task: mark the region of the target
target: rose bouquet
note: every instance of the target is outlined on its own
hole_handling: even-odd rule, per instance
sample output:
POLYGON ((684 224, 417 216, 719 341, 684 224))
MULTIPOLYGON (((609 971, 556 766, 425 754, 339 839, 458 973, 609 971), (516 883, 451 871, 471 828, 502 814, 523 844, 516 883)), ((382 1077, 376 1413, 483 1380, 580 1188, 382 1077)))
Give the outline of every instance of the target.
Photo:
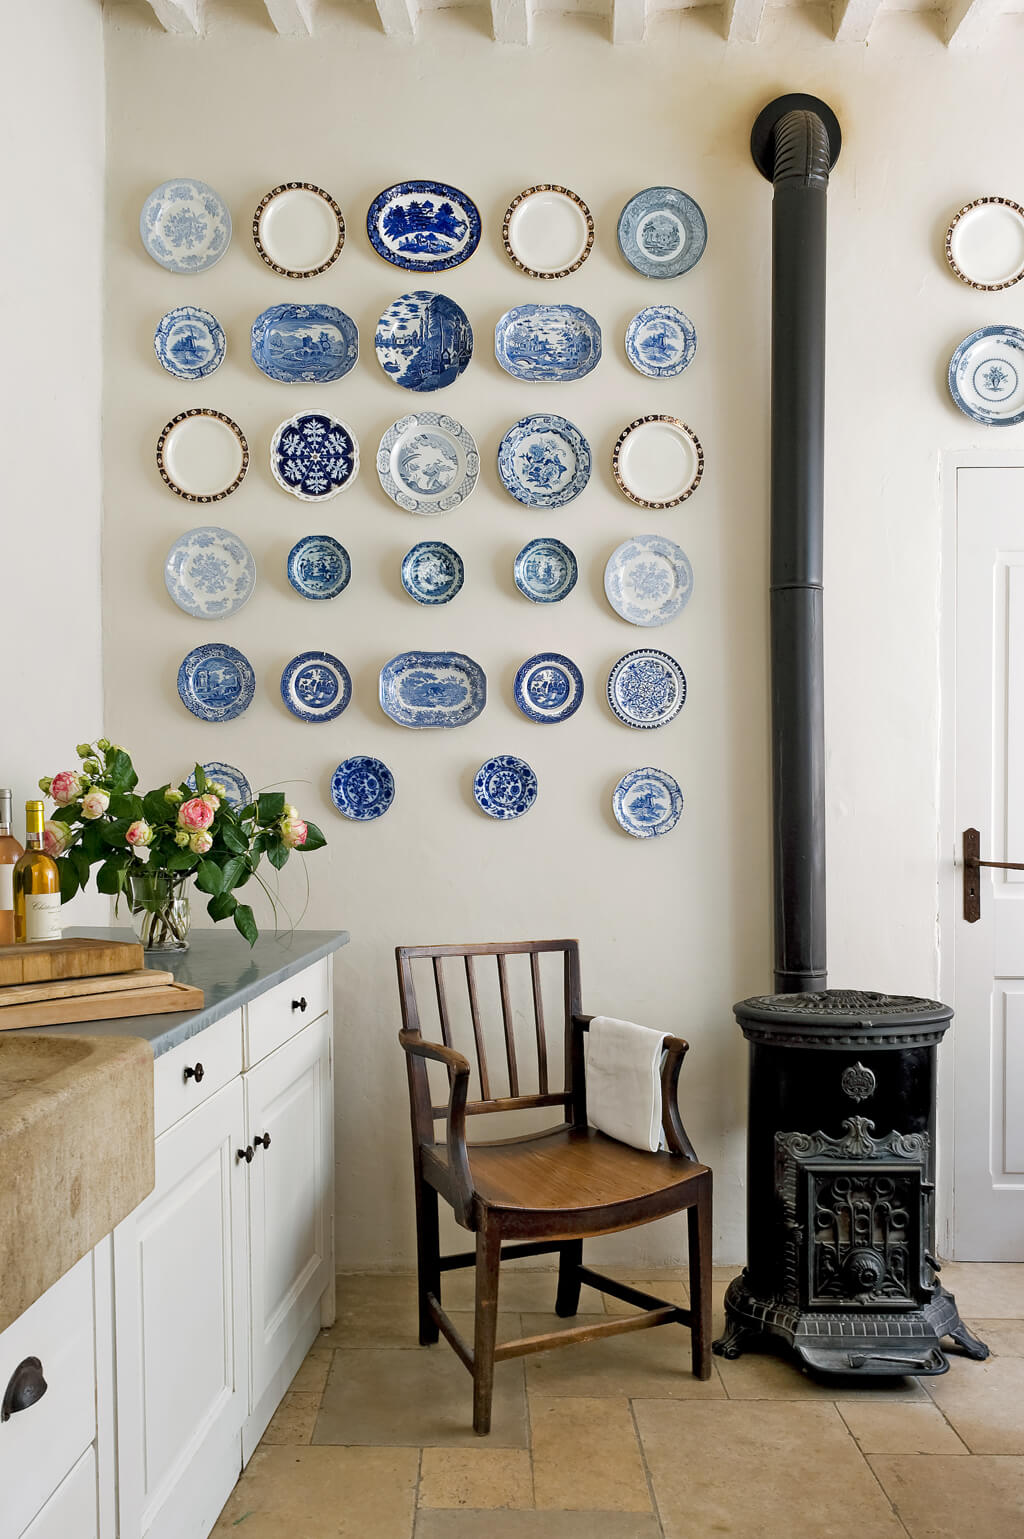
POLYGON ((276 870, 282 868, 296 848, 305 854, 326 845, 319 827, 301 819, 280 791, 261 792, 248 806, 232 807, 226 799, 225 788, 195 765, 193 783, 167 784, 141 795, 137 793, 138 778, 128 752, 102 737, 94 744, 78 745, 81 767, 39 781, 39 786, 57 804, 44 829, 44 848, 58 863, 62 903, 86 887, 94 865, 98 892, 131 898, 133 913, 144 915, 141 934, 150 949, 182 949, 187 945, 188 905, 184 895, 188 881, 208 897, 207 911, 215 922, 231 918, 239 932, 253 945, 259 934, 251 906, 235 896, 253 878, 273 898, 257 869, 264 856, 276 870))

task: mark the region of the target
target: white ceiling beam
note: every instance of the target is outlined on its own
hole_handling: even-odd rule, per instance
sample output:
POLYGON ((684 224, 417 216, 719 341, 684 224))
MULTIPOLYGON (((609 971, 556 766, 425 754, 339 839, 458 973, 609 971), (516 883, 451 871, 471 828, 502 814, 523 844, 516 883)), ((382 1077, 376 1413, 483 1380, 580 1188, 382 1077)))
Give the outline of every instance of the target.
POLYGON ((148 0, 157 19, 166 31, 187 36, 202 36, 204 29, 204 21, 203 12, 205 0, 148 0))
POLYGON ((492 26, 493 37, 497 43, 525 46, 530 43, 534 5, 532 0, 491 0, 492 26))
POLYGON ((882 5, 883 0, 837 0, 833 7, 833 35, 836 41, 863 43, 867 41, 873 23, 882 5))
POLYGON ((757 43, 760 28, 767 0, 724 0, 723 11, 723 33, 728 42, 757 43))
POLYGON ((977 46, 983 41, 990 23, 1000 9, 995 0, 952 0, 946 14, 946 43, 952 47, 977 46))
POLYGON ((614 44, 638 44, 644 41, 646 32, 647 12, 647 0, 612 0, 612 40, 614 44))
POLYGON ((385 34, 396 39, 409 41, 415 38, 419 7, 418 0, 375 0, 382 30, 385 34))
POLYGON ((280 35, 295 37, 306 37, 312 35, 314 28, 314 18, 318 0, 265 0, 266 8, 273 26, 280 35))

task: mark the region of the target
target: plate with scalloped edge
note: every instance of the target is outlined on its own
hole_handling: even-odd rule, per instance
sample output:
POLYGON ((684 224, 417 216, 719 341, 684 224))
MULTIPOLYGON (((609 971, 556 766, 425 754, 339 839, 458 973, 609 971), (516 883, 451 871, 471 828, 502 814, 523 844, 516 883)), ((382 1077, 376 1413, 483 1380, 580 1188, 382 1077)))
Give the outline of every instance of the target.
POLYGON ((617 783, 612 795, 613 814, 624 831, 636 838, 644 839, 662 836, 676 826, 683 808, 683 797, 678 782, 666 771, 649 766, 630 771, 617 783))
POLYGON ((685 703, 687 688, 685 676, 679 663, 670 655, 657 649, 643 648, 627 653, 617 661, 610 672, 607 685, 607 698, 613 714, 628 727, 639 729, 657 729, 674 720, 685 703))
POLYGON ((384 815, 392 804, 395 794, 395 781, 392 772, 381 760, 369 755, 355 755, 338 764, 331 780, 330 791, 332 802, 339 813, 352 820, 366 822, 373 821, 384 815))
POLYGON ((505 821, 521 817, 536 803, 538 792, 537 778, 529 763, 513 755, 498 755, 484 762, 476 773, 473 790, 474 798, 483 812, 495 820, 505 821))

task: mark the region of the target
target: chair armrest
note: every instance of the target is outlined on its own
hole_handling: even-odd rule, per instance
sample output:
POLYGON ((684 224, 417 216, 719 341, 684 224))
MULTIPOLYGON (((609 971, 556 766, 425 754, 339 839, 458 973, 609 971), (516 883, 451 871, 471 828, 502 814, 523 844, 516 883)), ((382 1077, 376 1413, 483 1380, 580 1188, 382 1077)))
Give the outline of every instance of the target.
MULTIPOLYGON (((696 1162, 697 1156, 682 1122, 678 1106, 678 1082, 683 1060, 690 1046, 684 1039, 666 1035, 664 1040, 665 1057, 661 1074, 662 1110, 662 1125, 668 1148, 671 1153, 696 1162)), ((576 1125, 583 1125, 586 1121, 585 1061, 582 1050, 582 1034, 587 1031, 594 1016, 574 1013, 572 1020, 574 1106, 577 1110, 576 1125)))
POLYGON ((399 1031, 399 1042, 408 1056, 442 1063, 448 1069, 450 1082, 446 1129, 446 1143, 449 1174, 452 1182, 451 1199, 457 1220, 465 1226, 472 1227, 472 1213, 474 1192, 465 1136, 466 1105, 471 1065, 465 1056, 451 1048, 424 1040, 416 1033, 399 1031))

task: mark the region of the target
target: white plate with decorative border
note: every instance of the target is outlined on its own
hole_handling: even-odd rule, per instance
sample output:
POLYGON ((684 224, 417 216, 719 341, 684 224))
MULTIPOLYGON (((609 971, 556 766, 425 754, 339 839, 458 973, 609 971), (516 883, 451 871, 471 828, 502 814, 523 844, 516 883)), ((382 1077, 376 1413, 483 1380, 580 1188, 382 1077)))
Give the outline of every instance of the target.
POLYGON ((1024 421, 1024 331, 1013 326, 995 325, 979 329, 963 340, 954 352, 949 366, 948 383, 953 400, 962 412, 977 422, 994 426, 1012 426, 1024 421))
POLYGON ((267 266, 280 275, 299 279, 315 276, 329 269, 341 254, 345 239, 345 223, 340 207, 331 195, 314 183, 290 182, 275 187, 262 198, 254 213, 252 224, 253 239, 258 253, 267 266))
POLYGON ((613 813, 621 828, 633 837, 645 839, 664 835, 676 826, 683 808, 683 797, 678 782, 666 771, 650 766, 632 770, 622 777, 614 789, 612 796, 613 813))
POLYGON ((147 197, 140 214, 140 234, 145 250, 160 266, 173 273, 192 274, 207 270, 220 260, 230 243, 232 228, 230 213, 221 196, 206 183, 192 178, 175 178, 161 184, 147 197))
POLYGON ((677 716, 685 702, 687 690, 685 675, 679 663, 667 653, 655 649, 645 648, 635 650, 621 657, 610 671, 607 687, 607 698, 613 714, 627 726, 639 729, 656 729, 668 724, 677 716))
POLYGON ((610 556, 605 568, 604 585, 608 602, 618 615, 633 625, 650 627, 663 625, 676 616, 690 599, 693 589, 693 573, 690 561, 680 546, 665 536, 654 534, 636 536, 622 543, 610 556))
POLYGON ((655 510, 673 507, 690 497, 699 485, 704 469, 704 453, 699 440, 687 425, 673 416, 652 414, 631 422, 620 434, 613 449, 612 470, 615 481, 624 495, 639 506, 655 510))
POLYGON ((204 504, 221 500, 235 491, 244 479, 249 463, 248 445, 240 426, 224 413, 208 408, 192 408, 178 414, 166 424, 157 441, 156 460, 158 470, 166 486, 177 495, 188 501, 204 504))
POLYGON ((997 196, 986 196, 974 200, 960 209, 952 220, 945 237, 945 251, 948 264, 957 278, 968 286, 981 291, 996 292, 1014 285, 1024 278, 1024 208, 1011 199, 997 196))
POLYGON ((563 277, 577 270, 591 253, 595 237, 594 222, 589 208, 575 192, 556 184, 538 184, 519 193, 511 202, 504 217, 502 235, 505 251, 513 265, 529 276, 550 280, 563 277))
POLYGON ((250 598, 255 586, 256 572, 254 557, 245 542, 232 532, 219 526, 199 526, 180 536, 172 546, 165 561, 164 576, 168 593, 177 606, 194 617, 206 620, 218 620, 235 614, 250 598))
POLYGON ((470 496, 476 485, 479 472, 479 453, 473 436, 459 421, 449 415, 432 412, 417 412, 398 419, 383 435, 377 454, 377 470, 382 487, 395 503, 407 511, 424 516, 437 516, 458 506, 470 496))

